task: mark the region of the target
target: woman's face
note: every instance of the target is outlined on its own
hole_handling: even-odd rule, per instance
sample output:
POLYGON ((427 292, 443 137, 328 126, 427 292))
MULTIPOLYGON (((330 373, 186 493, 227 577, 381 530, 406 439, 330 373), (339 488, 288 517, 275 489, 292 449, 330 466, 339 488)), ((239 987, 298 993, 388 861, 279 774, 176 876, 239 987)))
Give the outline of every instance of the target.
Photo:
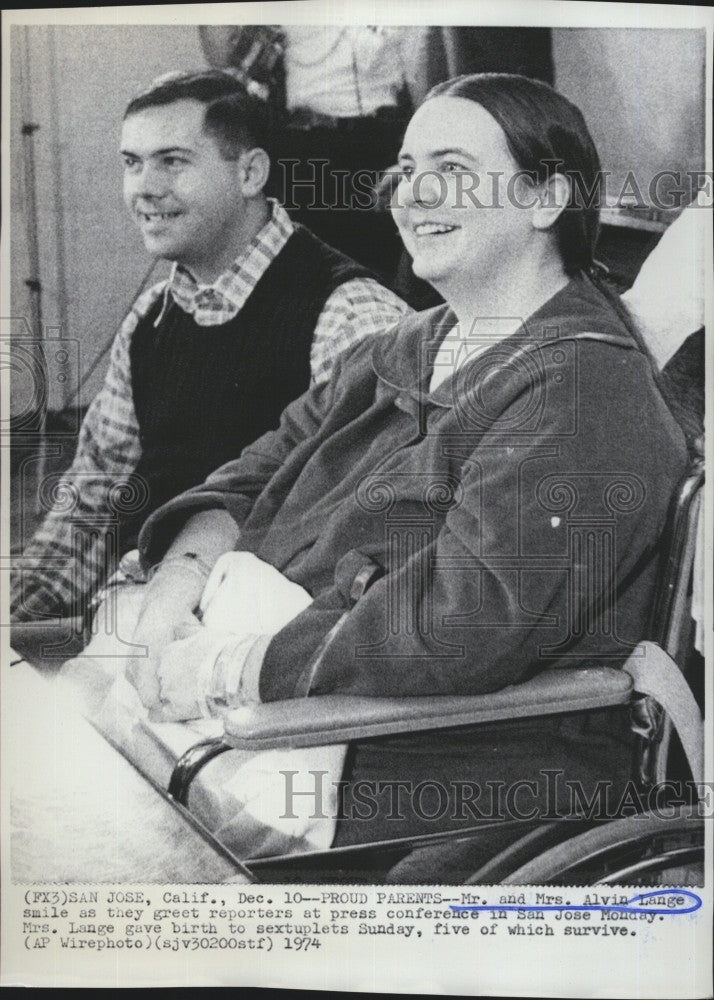
POLYGON ((536 204, 532 183, 520 171, 509 150, 505 134, 494 118, 480 105, 464 98, 443 96, 430 99, 416 111, 406 131, 399 159, 401 178, 392 198, 392 213, 406 248, 412 257, 414 273, 448 295, 449 289, 468 281, 472 286, 507 264, 511 267, 525 251, 534 232, 527 207, 536 204))

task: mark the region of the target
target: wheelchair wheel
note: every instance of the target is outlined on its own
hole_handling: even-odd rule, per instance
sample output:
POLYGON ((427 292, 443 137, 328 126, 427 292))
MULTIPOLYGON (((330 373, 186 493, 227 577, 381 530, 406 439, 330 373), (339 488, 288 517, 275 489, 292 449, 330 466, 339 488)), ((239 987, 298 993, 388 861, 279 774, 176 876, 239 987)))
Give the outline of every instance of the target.
POLYGON ((503 877, 502 884, 613 885, 672 885, 683 886, 704 884, 704 823, 695 806, 682 807, 666 818, 651 812, 619 819, 594 828, 556 845, 503 877))
POLYGON ((561 821, 538 826, 491 858, 464 882, 465 885, 490 885, 501 884, 516 867, 521 867, 565 839, 566 833, 575 834, 590 828, 591 824, 584 821, 561 821))

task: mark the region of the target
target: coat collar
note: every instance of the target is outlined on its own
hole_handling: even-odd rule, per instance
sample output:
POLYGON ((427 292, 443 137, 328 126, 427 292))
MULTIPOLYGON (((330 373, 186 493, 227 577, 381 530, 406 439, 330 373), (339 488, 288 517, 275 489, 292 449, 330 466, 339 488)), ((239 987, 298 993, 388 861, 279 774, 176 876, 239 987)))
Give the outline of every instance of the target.
MULTIPOLYGON (((488 359, 493 350, 510 350, 515 354, 564 339, 597 339, 629 348, 635 347, 634 342, 612 305, 603 294, 585 275, 574 278, 533 314, 511 335, 481 353, 464 367, 488 359)), ((379 337, 372 351, 372 366, 377 377, 389 387, 418 401, 428 400, 439 406, 450 407, 453 403, 453 389, 448 378, 431 395, 428 390, 437 351, 445 335, 457 322, 456 316, 449 306, 442 305, 402 318, 397 337, 379 337)))
POLYGON ((443 338, 456 322, 456 316, 448 306, 444 305, 408 316, 401 320, 398 337, 382 337, 378 339, 372 353, 373 370, 379 379, 391 388, 408 394, 418 400, 428 395, 428 386, 436 353, 443 338))

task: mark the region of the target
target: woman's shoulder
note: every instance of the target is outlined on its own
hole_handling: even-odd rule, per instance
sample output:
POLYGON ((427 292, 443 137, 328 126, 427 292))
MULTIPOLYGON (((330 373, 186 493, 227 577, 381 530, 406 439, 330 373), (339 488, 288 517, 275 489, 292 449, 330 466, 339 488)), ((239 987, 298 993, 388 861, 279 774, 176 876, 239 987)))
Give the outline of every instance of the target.
POLYGON ((632 332, 633 326, 626 308, 617 294, 584 275, 578 275, 570 280, 566 286, 525 322, 524 329, 535 344, 544 344, 562 340, 590 340, 623 348, 634 349, 637 344, 632 332))

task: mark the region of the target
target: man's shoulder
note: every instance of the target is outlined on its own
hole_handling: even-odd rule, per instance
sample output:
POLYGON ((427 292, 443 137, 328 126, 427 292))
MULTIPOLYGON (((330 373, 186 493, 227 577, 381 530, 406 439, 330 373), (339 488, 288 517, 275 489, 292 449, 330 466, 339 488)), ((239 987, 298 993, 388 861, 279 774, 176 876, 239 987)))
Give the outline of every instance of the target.
POLYGON ((327 301, 334 305, 339 305, 356 313, 377 309, 381 312, 393 315, 395 322, 403 316, 413 312, 411 307, 375 277, 367 276, 357 276, 349 279, 338 286, 327 301))
POLYGON ((356 341, 351 351, 344 355, 344 366, 363 365, 369 369, 383 373, 384 370, 411 368, 414 358, 418 357, 423 342, 432 338, 435 332, 440 329, 449 313, 447 307, 442 306, 420 313, 415 312, 403 303, 406 311, 399 315, 395 315, 391 323, 376 328, 356 341))
POLYGON ((153 308, 157 307, 168 284, 167 279, 158 282, 141 292, 136 298, 125 315, 114 337, 111 350, 114 366, 124 370, 128 365, 129 351, 134 339, 135 332, 140 323, 148 316, 153 308))
POLYGON ((293 232, 276 260, 301 274, 306 271, 326 288, 331 290, 324 305, 362 313, 374 307, 382 312, 389 312, 398 317, 411 310, 409 306, 384 284, 378 276, 367 267, 321 239, 305 226, 294 222, 293 232))

